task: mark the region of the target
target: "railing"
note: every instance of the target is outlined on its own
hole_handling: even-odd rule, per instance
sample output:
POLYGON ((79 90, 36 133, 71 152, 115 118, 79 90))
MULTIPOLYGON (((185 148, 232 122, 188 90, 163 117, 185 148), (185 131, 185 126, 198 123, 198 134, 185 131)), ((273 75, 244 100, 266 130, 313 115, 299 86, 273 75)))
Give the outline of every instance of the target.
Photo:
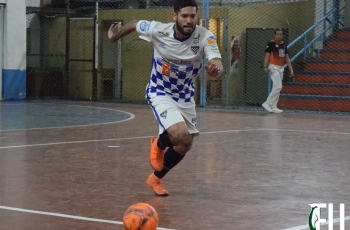
MULTIPOLYGON (((304 52, 304 56, 303 60, 305 63, 307 54, 307 49, 316 41, 322 36, 324 36, 327 31, 335 26, 337 20, 335 20, 327 27, 318 35, 307 44, 307 34, 310 32, 322 22, 328 19, 329 16, 333 14, 333 18, 335 19, 336 16, 335 13, 337 10, 338 9, 334 8, 327 14, 322 18, 315 24, 308 29, 301 35, 292 42, 287 46, 288 49, 297 42, 302 39, 304 39, 304 47, 296 54, 291 58, 291 62, 295 60, 300 54, 304 52)), ((288 67, 287 66, 287 64, 285 64, 284 68, 288 67)))
MULTIPOLYGON (((328 13, 322 18, 292 42, 287 46, 287 49, 289 49, 296 43, 302 39, 304 39, 304 47, 296 54, 291 58, 291 62, 292 62, 303 53, 304 53, 303 61, 305 62, 306 61, 307 53, 308 48, 322 36, 323 38, 322 40, 324 41, 326 36, 325 35, 328 30, 335 27, 337 25, 338 17, 337 13, 339 13, 339 8, 335 7, 328 13), (307 35, 321 23, 327 21, 329 16, 333 15, 333 20, 330 25, 331 26, 325 27, 324 27, 323 31, 315 37, 307 44, 307 35)), ((268 79, 268 94, 270 93, 271 89, 271 78, 269 74, 268 79)), ((285 63, 284 68, 288 67, 285 63)))

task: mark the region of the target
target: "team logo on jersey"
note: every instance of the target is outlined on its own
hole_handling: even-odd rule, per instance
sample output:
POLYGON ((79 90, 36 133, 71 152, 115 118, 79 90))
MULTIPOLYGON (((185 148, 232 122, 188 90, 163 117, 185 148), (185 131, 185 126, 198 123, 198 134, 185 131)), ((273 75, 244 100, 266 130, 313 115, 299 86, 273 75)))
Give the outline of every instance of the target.
POLYGON ((141 31, 145 31, 147 27, 148 23, 145 21, 144 21, 140 23, 140 29, 141 31))
POLYGON ((191 46, 191 50, 195 53, 193 54, 197 54, 197 52, 198 52, 200 47, 198 46, 191 46))
POLYGON ((199 43, 200 34, 198 34, 198 36, 193 38, 194 44, 199 43))
POLYGON ((277 44, 274 46, 277 48, 280 46, 277 44))
POLYGON ((279 57, 285 57, 285 50, 283 49, 279 49, 279 57))
POLYGON ((160 116, 165 119, 166 119, 167 115, 167 111, 165 111, 161 113, 160 116))
POLYGON ((211 37, 207 38, 207 41, 209 45, 216 44, 216 38, 213 36, 209 36, 211 37))
POLYGON ((217 45, 214 45, 210 48, 212 48, 212 51, 217 52, 219 52, 219 49, 217 45))
POLYGON ((160 44, 159 45, 159 46, 165 49, 166 49, 166 45, 162 43, 160 44))
POLYGON ((171 34, 168 32, 159 31, 157 32, 165 36, 169 36, 171 34))

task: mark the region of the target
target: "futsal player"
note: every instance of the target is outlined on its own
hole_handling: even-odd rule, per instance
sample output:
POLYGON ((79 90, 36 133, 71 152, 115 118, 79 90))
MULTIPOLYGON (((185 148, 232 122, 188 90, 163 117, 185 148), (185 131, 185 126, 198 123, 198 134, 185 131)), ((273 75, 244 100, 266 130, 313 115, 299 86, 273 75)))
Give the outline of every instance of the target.
POLYGON ((212 32, 200 26, 196 25, 198 7, 195 0, 175 0, 172 16, 173 22, 169 23, 163 23, 155 21, 139 20, 134 20, 127 23, 121 27, 112 24, 108 32, 108 37, 111 42, 115 42, 122 37, 134 31, 140 34, 140 38, 146 41, 153 43, 154 49, 150 79, 146 87, 145 97, 153 111, 155 117, 159 124, 159 135, 151 138, 150 143, 151 147, 150 156, 150 163, 154 170, 149 176, 146 182, 149 187, 159 196, 166 196, 170 193, 163 186, 162 179, 169 171, 181 161, 192 146, 194 135, 199 133, 196 127, 197 117, 195 107, 194 92, 195 88, 194 84, 196 79, 199 75, 202 68, 212 77, 218 77, 223 74, 223 67, 220 54, 216 40, 212 32), (205 56, 208 61, 204 66, 203 59, 205 56))

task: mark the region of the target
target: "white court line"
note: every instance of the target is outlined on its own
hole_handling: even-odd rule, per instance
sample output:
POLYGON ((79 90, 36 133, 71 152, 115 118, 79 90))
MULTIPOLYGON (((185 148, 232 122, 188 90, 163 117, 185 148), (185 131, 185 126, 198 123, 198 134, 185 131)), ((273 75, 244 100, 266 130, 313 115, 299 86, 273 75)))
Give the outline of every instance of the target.
POLYGON ((336 132, 320 131, 316 131, 304 130, 300 130, 284 129, 263 129, 261 130, 274 131, 278 131, 295 132, 300 132, 311 133, 328 134, 346 135, 350 135, 350 133, 348 132, 336 132))
MULTIPOLYGON (((45 212, 32 210, 26 209, 17 208, 4 206, 0 206, 0 209, 10 210, 13 211, 24 212, 28 213, 45 215, 61 217, 66 218, 82 220, 89 221, 114 224, 121 225, 123 225, 123 222, 117 221, 106 220, 102 219, 90 218, 86 217, 69 215, 57 213, 49 212, 45 212)), ((174 229, 163 228, 159 228, 158 226, 157 230, 172 230, 174 229)))
MULTIPOLYGON (((130 117, 126 119, 115 121, 101 123, 97 123, 81 125, 62 126, 48 127, 38 128, 20 129, 14 129, 0 130, 2 132, 14 131, 31 130, 51 129, 67 128, 78 127, 84 127, 89 126, 102 125, 118 123, 124 122, 135 118, 135 115, 131 113, 121 110, 112 109, 108 108, 97 107, 91 106, 74 105, 64 104, 57 104, 59 105, 63 105, 81 107, 87 107, 97 109, 115 111, 125 113, 129 115, 130 115, 130 117)), ((37 103, 27 103, 30 104, 39 104, 37 103)), ((49 103, 41 103, 44 104, 51 104, 49 103)))
MULTIPOLYGON (((281 230, 300 230, 309 229, 309 225, 302 225, 300 226, 294 227, 283 229, 281 230)), ((333 220, 333 223, 337 223, 341 221, 339 220, 341 219, 337 218, 333 220)), ((346 216, 345 218, 344 216, 344 221, 350 220, 350 216, 346 216)), ((328 220, 326 223, 322 223, 321 225, 328 225, 328 220)))
POLYGON ((110 141, 120 140, 137 139, 147 138, 151 138, 153 136, 148 136, 144 137, 138 137, 120 138, 108 139, 92 140, 78 141, 64 142, 60 142, 48 143, 40 144, 24 145, 10 146, 6 146, 0 147, 0 149, 16 148, 27 147, 43 146, 52 145, 70 144, 81 143, 99 142, 110 141))
MULTIPOLYGON (((140 137, 136 137, 118 138, 108 139, 90 140, 78 141, 60 142, 48 143, 36 144, 26 145, 6 146, 0 147, 0 149, 18 148, 27 147, 45 146, 52 145, 70 144, 81 143, 100 142, 109 141, 124 140, 137 139, 141 139, 150 138, 154 136, 142 136, 140 137)), ((204 132, 200 133, 203 134, 222 133, 227 132, 234 132, 253 131, 260 131, 265 129, 247 129, 245 130, 228 130, 224 131, 204 132)))
MULTIPOLYGON (((27 147, 45 146, 52 145, 70 144, 79 143, 100 142, 108 141, 125 140, 139 139, 150 138, 154 136, 142 136, 140 137, 134 137, 120 138, 106 139, 92 140, 78 141, 62 142, 46 143, 40 144, 24 145, 10 146, 6 146, 0 147, 0 149, 18 148, 27 147)), ((349 135, 350 135, 350 133, 342 132, 334 132, 318 131, 300 130, 280 129, 270 129, 260 128, 258 129, 243 129, 231 130, 215 131, 205 132, 201 132, 199 133, 203 135, 207 134, 224 133, 240 132, 259 131, 278 131, 297 132, 313 133, 326 134, 349 135)))
POLYGON ((106 147, 113 148, 119 148, 121 146, 108 146, 106 147))

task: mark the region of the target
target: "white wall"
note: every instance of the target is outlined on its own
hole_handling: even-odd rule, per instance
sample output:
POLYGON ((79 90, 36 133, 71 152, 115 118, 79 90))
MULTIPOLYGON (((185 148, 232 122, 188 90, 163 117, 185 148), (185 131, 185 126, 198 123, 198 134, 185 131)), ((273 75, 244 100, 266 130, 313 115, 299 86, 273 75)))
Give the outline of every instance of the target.
POLYGON ((1 33, 3 41, 3 52, 1 69, 2 73, 0 80, 2 89, 0 97, 1 100, 21 100, 25 99, 26 89, 26 8, 25 1, 21 0, 6 0, 3 12, 3 33, 1 33))
POLYGON ((39 7, 41 6, 40 2, 41 4, 41 0, 25 0, 27 8, 28 7, 39 7))
POLYGON ((5 9, 4 10, 5 18, 4 23, 5 27, 4 34, 4 69, 25 70, 26 68, 26 7, 23 0, 7 0, 5 9))
MULTIPOLYGON (((4 9, 4 4, 0 4, 0 100, 2 100, 2 79, 3 61, 3 37, 4 23, 3 19, 4 19, 3 13, 4 9)), ((1 0, 0 1, 1 3, 1 0)))

